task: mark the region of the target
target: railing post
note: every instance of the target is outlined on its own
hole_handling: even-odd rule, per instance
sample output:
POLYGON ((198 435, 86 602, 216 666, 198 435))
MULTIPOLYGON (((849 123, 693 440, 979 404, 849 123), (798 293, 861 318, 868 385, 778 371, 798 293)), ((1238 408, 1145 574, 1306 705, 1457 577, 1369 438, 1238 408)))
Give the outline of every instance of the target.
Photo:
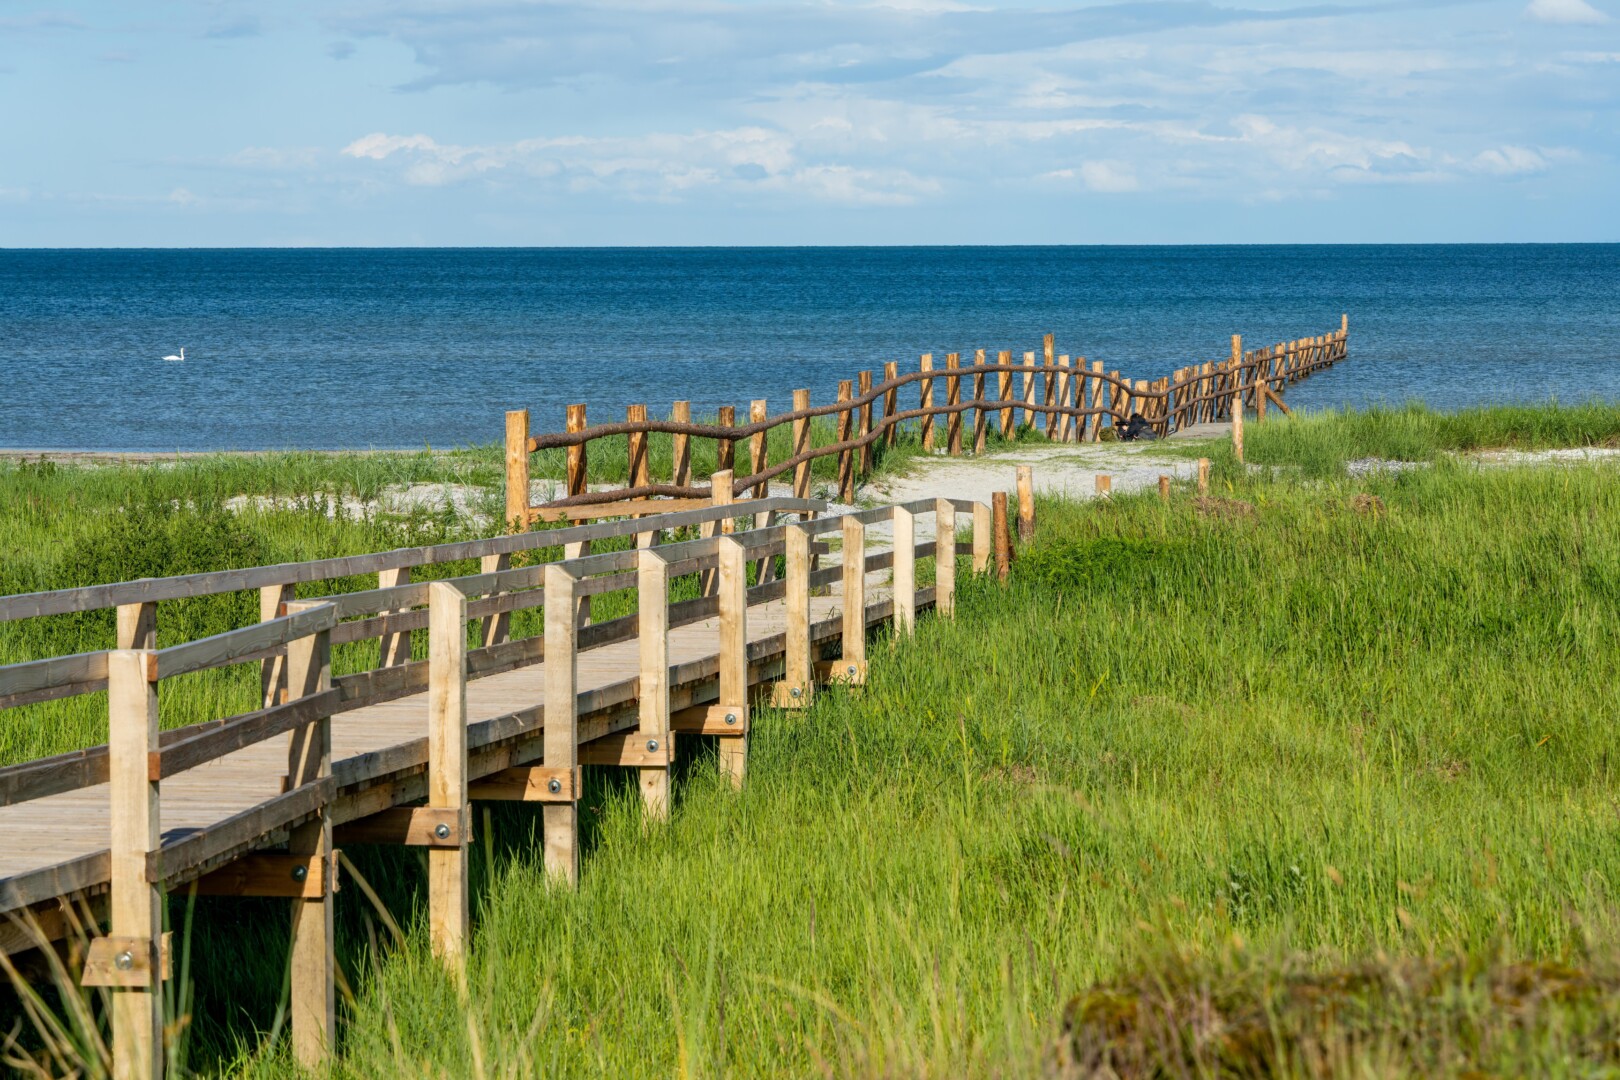
MULTIPOLYGON (((873 410, 873 401, 867 400, 859 409, 856 437, 866 440, 872 433, 873 410)), ((864 441, 859 453, 858 479, 869 477, 874 467, 873 441, 864 441)), ((871 394, 873 387, 873 373, 867 369, 858 373, 857 384, 857 394, 864 399, 871 394)))
MULTIPOLYGON (((837 413, 836 439, 840 444, 852 439, 853 417, 853 407, 849 405, 853 395, 853 384, 851 380, 841 380, 838 385, 837 402, 845 407, 837 413)), ((854 453, 849 447, 838 451, 837 468, 839 497, 846 502, 853 503, 855 496, 854 453)))
POLYGON ((529 412, 525 409, 508 411, 506 415, 505 446, 506 491, 505 504, 506 528, 508 532, 526 531, 529 524, 529 412))
MULTIPOLYGON (((802 417, 791 421, 791 458, 809 452, 810 446, 810 419, 802 417)), ((805 459, 793 468, 793 497, 801 499, 810 498, 811 474, 811 462, 805 459)), ((810 393, 808 389, 796 389, 792 397, 792 411, 798 413, 810 408, 810 393)))
POLYGON ((116 610, 116 649, 139 649, 148 650, 156 648, 156 604, 151 602, 139 602, 119 605, 116 610))
POLYGON ((1035 531, 1035 512, 1033 494, 1033 466, 1021 465, 1016 467, 1017 519, 1019 540, 1026 543, 1032 539, 1035 531))
MULTIPOLYGON (((627 436, 627 486, 636 487, 650 483, 650 470, 647 451, 648 441, 647 431, 643 430, 630 430, 627 436)), ((630 424, 644 424, 647 418, 647 410, 645 404, 633 404, 626 407, 626 422, 630 424)))
POLYGON ((937 499, 935 506, 935 575, 936 579, 935 596, 935 612, 944 617, 953 618, 956 580, 955 506, 950 499, 937 499))
MULTIPOLYGON (((690 436, 684 433, 675 433, 672 437, 672 484, 679 486, 691 486, 691 467, 690 436)), ((691 423, 690 401, 675 401, 672 405, 670 417, 674 423, 691 423)))
POLYGON ((840 675, 852 683, 864 683, 866 666, 866 600, 865 581, 866 571, 865 526, 855 515, 846 515, 842 520, 842 594, 840 675))
MULTIPOLYGON (((961 376, 954 373, 960 370, 960 353, 952 352, 947 354, 946 363, 948 374, 946 378, 946 403, 949 408, 961 405, 961 376)), ((958 410, 949 412, 946 419, 947 449, 949 456, 960 456, 962 449, 962 412, 958 410)))
POLYGON ((1011 406, 1013 382, 1013 373, 1010 368, 1012 355, 1010 350, 1000 350, 998 354, 997 361, 999 368, 997 372, 997 399, 1002 405, 998 418, 1000 432, 1004 438, 1011 439, 1015 431, 1014 411, 1011 406))
MULTIPOLYGON (((284 649, 260 661, 261 688, 260 705, 266 709, 284 702, 287 682, 286 675, 286 657, 284 649)), ((260 590, 260 622, 267 622, 285 614, 285 606, 295 599, 295 587, 291 584, 263 586, 260 590)), ((120 626, 120 642, 124 636, 120 626)))
MULTIPOLYGON (((713 473, 710 478, 710 492, 711 504, 716 507, 730 505, 733 501, 733 474, 729 469, 713 473)), ((734 532, 730 518, 718 518, 702 523, 699 534, 706 539, 721 535, 728 535, 734 532)), ((705 570, 700 573, 700 593, 704 596, 715 595, 718 584, 718 570, 705 570)))
MULTIPOLYGON (((1057 357, 1056 390, 1056 404, 1059 409, 1069 409, 1071 378, 1071 361, 1069 355, 1065 354, 1057 357)), ((1072 441, 1073 422, 1074 418, 1067 412, 1060 412, 1054 415, 1057 433, 1057 441, 1066 443, 1072 441)))
POLYGON ((568 770, 574 779, 571 801, 546 804, 543 808, 544 857, 547 874, 570 887, 578 882, 577 803, 579 796, 577 695, 577 627, 574 615, 577 604, 577 580, 571 572, 558 564, 547 565, 544 576, 545 692, 543 740, 543 760, 546 768, 568 770))
MULTIPOLYGON (((932 377, 925 377, 919 381, 919 408, 930 411, 921 416, 919 428, 922 448, 926 451, 932 451, 934 443, 934 418, 931 411, 934 406, 933 381, 932 377)), ((921 354, 919 368, 920 372, 931 372, 933 368, 933 357, 931 353, 921 354)))
POLYGON ((119 1080, 156 1080, 163 1074, 163 995, 160 981, 163 886, 149 880, 148 858, 160 848, 159 784, 149 779, 148 756, 159 748, 157 684, 147 680, 154 654, 146 650, 119 650, 108 653, 110 848, 110 933, 145 951, 145 969, 151 976, 146 986, 111 987, 113 1076, 119 1080))
MULTIPOLYGON (((1092 376, 1090 406, 1092 410, 1103 410, 1108 385, 1104 382, 1104 362, 1095 360, 1091 365, 1092 376)), ((1099 440, 1102 427, 1103 412, 1096 411, 1089 417, 1086 437, 1086 441, 1095 443, 1099 440)))
POLYGON ((1050 409, 1057 404, 1055 398, 1057 373, 1056 368, 1056 359, 1053 353, 1053 335, 1047 334, 1046 338, 1042 377, 1043 386, 1041 403, 1048 408, 1042 418, 1042 426, 1048 441, 1055 441, 1057 437, 1059 415, 1050 409))
POLYGON ((466 637, 467 599, 450 583, 434 581, 429 590, 428 807, 456 811, 458 822, 454 837, 444 837, 428 850, 428 890, 431 943, 434 954, 453 970, 461 972, 470 943, 468 887, 468 805, 466 684, 467 678, 466 637))
MULTIPOLYGON (((716 471, 735 471, 735 439, 723 438, 716 441, 716 471)), ((731 428, 735 426, 735 407, 731 405, 719 406, 717 413, 717 425, 724 428, 731 428)))
MULTIPOLYGON (((974 429, 973 452, 976 456, 985 452, 987 438, 987 414, 983 406, 986 385, 985 372, 981 370, 975 372, 973 386, 973 400, 979 407, 974 410, 974 429)), ((981 368, 986 364, 986 349, 980 348, 975 351, 974 367, 981 368)))
MULTIPOLYGON (((757 475, 767 469, 769 463, 768 432, 763 430, 750 437, 750 472, 757 475)), ((750 402, 749 415, 749 425, 761 424, 768 419, 768 399, 757 399, 750 402)), ((768 496, 768 482, 761 481, 752 487, 751 498, 762 499, 768 496)))
POLYGON ((785 656, 783 679, 773 687, 773 704, 781 708, 802 708, 809 705, 813 694, 813 677, 809 630, 810 612, 811 535, 802 525, 790 524, 783 529, 786 552, 785 595, 785 656))
MULTIPOLYGON (((410 631, 384 633, 379 640, 379 655, 378 668, 384 668, 405 664, 411 659, 412 637, 410 631)), ((383 590, 411 583, 412 571, 410 567, 402 567, 378 571, 378 588, 383 590)), ((388 614, 399 614, 405 612, 408 608, 392 609, 388 614)))
POLYGON ((1033 430, 1037 423, 1036 413, 1032 407, 1035 403, 1036 355, 1033 351, 1025 351, 1022 372, 1023 425, 1033 430))
POLYGON ((1006 582, 1009 576, 1011 561, 1011 548, 1008 519, 1008 501, 1007 492, 997 491, 992 494, 991 510, 992 514, 992 527, 996 573, 999 581, 1006 582))
POLYGON ((915 571, 915 521, 913 513, 898 506, 893 509, 893 602, 894 624, 897 631, 909 636, 914 631, 916 598, 915 571))
MULTIPOLYGON (((510 628, 510 612, 503 612, 487 616, 482 620, 480 638, 484 647, 505 643, 509 638, 510 628)), ((498 573, 510 569, 510 554, 495 554, 481 557, 480 564, 480 572, 484 574, 498 573)), ((507 590, 493 590, 487 595, 491 597, 503 594, 507 590)))
POLYGON ((718 741, 720 770, 735 788, 741 788, 745 777, 748 751, 747 723, 748 719, 747 591, 745 552, 741 543, 730 537, 720 537, 717 546, 717 561, 719 616, 718 682, 719 704, 723 716, 732 717, 742 730, 738 735, 721 735, 718 741))
MULTIPOLYGON (((884 445, 890 447, 894 446, 898 435, 897 426, 890 421, 897 411, 897 403, 898 387, 890 386, 883 395, 884 445)), ((898 378, 898 361, 889 361, 884 364, 883 380, 887 383, 891 383, 898 378)))
MULTIPOLYGON (((322 868, 320 895, 291 900, 290 1027, 294 1057, 307 1068, 313 1068, 326 1059, 335 1044, 335 993, 336 969, 332 893, 332 828, 329 807, 322 805, 314 819, 289 830, 287 853, 316 858, 322 868)), ((331 726, 329 716, 317 716, 293 730, 288 744, 287 791, 320 781, 331 775, 331 726)), ((331 687, 330 632, 325 629, 288 643, 288 700, 294 700, 323 692, 331 687)), ((288 615, 324 606, 323 600, 289 602, 288 615)))
POLYGON ((993 547, 992 521, 991 510, 987 504, 974 502, 972 514, 972 568, 975 573, 983 573, 988 569, 993 547))
MULTIPOLYGON (((588 490, 588 468, 587 443, 567 448, 565 485, 567 496, 583 494, 588 490)), ((588 426, 587 409, 583 403, 566 406, 566 428, 568 432, 582 431, 588 426)), ((591 597, 578 598, 575 616, 577 626, 583 627, 591 623, 591 597)), ((565 560, 579 558, 591 553, 591 545, 589 541, 564 544, 563 555, 565 560)))
POLYGON ((673 759, 673 734, 670 729, 668 628, 668 563, 653 550, 643 550, 638 557, 638 642, 639 648, 638 737, 650 755, 663 754, 663 764, 641 766, 638 772, 646 816, 653 820, 667 820, 670 812, 670 763, 673 759))

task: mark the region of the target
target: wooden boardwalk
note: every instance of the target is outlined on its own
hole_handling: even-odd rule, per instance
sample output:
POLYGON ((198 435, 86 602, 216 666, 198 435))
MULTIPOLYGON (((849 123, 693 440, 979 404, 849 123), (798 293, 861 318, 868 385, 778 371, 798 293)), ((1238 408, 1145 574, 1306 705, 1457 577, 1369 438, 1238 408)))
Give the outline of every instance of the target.
MULTIPOLYGON (((12 910, 107 883, 110 828, 109 787, 104 783, 0 808, 0 910, 12 910)), ((365 815, 370 805, 363 792, 420 773, 427 762, 428 698, 426 691, 332 716, 332 774, 339 789, 333 807, 334 825, 365 815)), ((165 778, 159 801, 165 846, 213 828, 282 794, 291 734, 265 740, 165 778)), ((467 682, 468 746, 475 751, 493 740, 525 736, 537 749, 480 760, 473 754, 469 780, 541 758, 537 744, 544 728, 545 666, 543 662, 467 682)), ((581 729, 581 742, 636 728, 639 719, 632 708, 603 713, 613 705, 634 705, 637 699, 638 641, 630 639, 579 652, 578 677, 583 713, 602 713, 581 729)), ((673 629, 669 636, 670 661, 674 667, 714 668, 719 654, 719 619, 711 618, 673 629)), ((779 672, 786 612, 783 600, 749 608, 748 633, 751 644, 777 661, 756 666, 761 679, 779 672)), ((833 638, 843 610, 840 596, 812 598, 813 621, 824 623, 820 639, 833 638)), ((867 606, 870 623, 888 618, 890 605, 884 599, 867 606)), ((179 867, 169 882, 175 885, 197 875, 179 867)), ((683 695, 692 706, 702 694, 688 687, 683 695)), ((270 844, 274 835, 255 839, 270 844)))
POLYGON ((116 607, 119 649, 0 666, 0 709, 107 690, 109 744, 0 769, 0 948, 18 953, 91 928, 80 981, 107 989, 116 1076, 151 1077, 161 1073, 167 947, 162 904, 167 891, 288 898, 292 906, 291 1039, 299 1060, 317 1065, 335 1040, 333 896, 342 844, 385 843, 426 847, 431 943, 447 964, 459 964, 470 938, 467 871, 473 799, 542 803, 545 865, 557 880, 572 884, 580 872, 577 843, 581 766, 637 768, 647 816, 665 818, 676 749, 698 735, 716 738, 721 773, 743 783, 752 709, 807 707, 822 681, 864 682, 868 628, 886 622, 908 634, 920 610, 953 611, 957 569, 956 516, 972 515, 972 569, 984 570, 991 559, 992 508, 940 498, 828 518, 825 503, 769 498, 663 515, 423 549, 0 598, 0 620, 116 607), (157 707, 164 680, 236 663, 260 666, 263 708, 160 732, 157 707), (155 649, 159 601, 257 588, 264 620, 211 638, 155 649), (377 639, 380 667, 332 678, 332 646, 377 639), (376 589, 296 600, 297 583, 377 572, 376 589), (479 558, 481 574, 412 584, 411 567, 479 558), (633 591, 637 613, 592 624, 587 611, 594 597, 633 591), (543 607, 544 635, 511 639, 510 613, 543 607), (559 545, 565 559, 512 569, 511 555, 559 545), (634 548, 589 554, 589 543, 630 538, 634 548), (699 597, 675 601, 677 579, 696 577, 699 597), (917 588, 918 561, 933 557, 934 584, 917 588), (871 524, 893 535, 889 549, 866 545, 871 524), (412 660, 411 633, 425 633, 429 658, 412 660), (932 539, 918 543, 917 516, 932 516, 932 539), (704 539, 658 542, 695 525, 704 539), (757 527, 728 535, 738 518, 757 527))

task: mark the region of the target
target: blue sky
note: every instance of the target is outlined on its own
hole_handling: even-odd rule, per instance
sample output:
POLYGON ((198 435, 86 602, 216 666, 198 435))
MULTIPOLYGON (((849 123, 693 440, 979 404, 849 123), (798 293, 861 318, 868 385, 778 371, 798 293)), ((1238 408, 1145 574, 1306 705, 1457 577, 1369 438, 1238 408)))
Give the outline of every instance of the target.
POLYGON ((1620 0, 1470 0, 1354 3, 1245 0, 1044 5, 915 0, 867 3, 794 0, 550 2, 36 3, 0 0, 0 246, 822 244, 1090 243, 1620 240, 1620 0))

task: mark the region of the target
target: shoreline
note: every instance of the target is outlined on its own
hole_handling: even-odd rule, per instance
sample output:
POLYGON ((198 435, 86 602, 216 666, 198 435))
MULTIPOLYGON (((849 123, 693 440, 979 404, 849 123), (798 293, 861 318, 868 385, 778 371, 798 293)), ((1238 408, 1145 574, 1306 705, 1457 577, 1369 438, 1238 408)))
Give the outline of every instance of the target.
POLYGON ((470 452, 481 448, 469 447, 447 449, 425 447, 395 449, 377 448, 359 449, 349 448, 327 449, 304 448, 192 450, 188 451, 23 449, 0 449, 0 462, 73 464, 80 465, 145 465, 223 457, 251 458, 278 455, 306 455, 367 457, 391 455, 422 454, 445 456, 470 452))

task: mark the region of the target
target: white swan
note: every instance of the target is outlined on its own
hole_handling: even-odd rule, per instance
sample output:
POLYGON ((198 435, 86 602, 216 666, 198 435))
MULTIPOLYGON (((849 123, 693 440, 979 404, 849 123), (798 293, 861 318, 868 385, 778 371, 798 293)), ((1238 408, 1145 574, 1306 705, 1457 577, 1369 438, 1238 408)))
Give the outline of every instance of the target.
POLYGON ((165 356, 162 359, 166 361, 185 361, 185 347, 182 346, 178 355, 173 355, 173 354, 165 356))

